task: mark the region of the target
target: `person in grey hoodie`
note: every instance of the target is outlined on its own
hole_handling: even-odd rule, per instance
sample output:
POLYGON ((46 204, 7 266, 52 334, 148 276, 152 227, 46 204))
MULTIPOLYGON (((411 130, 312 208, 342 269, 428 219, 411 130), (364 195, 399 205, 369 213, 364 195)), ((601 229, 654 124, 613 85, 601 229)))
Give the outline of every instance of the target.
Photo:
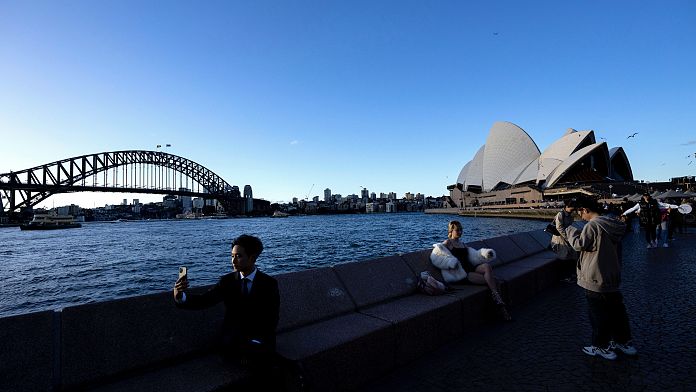
POLYGON ((571 226, 565 229, 569 244, 580 253, 576 268, 577 284, 584 289, 588 305, 589 316, 592 328, 592 345, 583 348, 583 352, 592 356, 598 355, 606 359, 615 360, 617 356, 615 351, 619 350, 628 355, 637 355, 637 350, 632 344, 628 316, 619 287, 621 280, 621 240, 625 232, 625 224, 618 220, 600 215, 601 208, 595 199, 582 199, 578 200, 577 209, 581 219, 587 222, 581 230, 571 226))

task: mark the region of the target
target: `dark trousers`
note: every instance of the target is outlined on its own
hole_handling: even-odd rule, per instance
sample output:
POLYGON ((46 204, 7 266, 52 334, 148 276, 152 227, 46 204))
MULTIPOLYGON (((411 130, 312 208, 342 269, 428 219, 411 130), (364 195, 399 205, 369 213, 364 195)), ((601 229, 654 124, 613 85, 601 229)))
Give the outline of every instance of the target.
POLYGON ((592 345, 602 348, 607 348, 611 340, 621 344, 625 344, 631 340, 629 321, 621 292, 600 293, 587 290, 585 292, 588 303, 589 316, 592 328, 592 345))
POLYGON ((645 227, 646 235, 645 233, 646 239, 646 240, 649 244, 653 241, 657 240, 656 230, 657 228, 657 224, 647 223, 646 223, 645 227))

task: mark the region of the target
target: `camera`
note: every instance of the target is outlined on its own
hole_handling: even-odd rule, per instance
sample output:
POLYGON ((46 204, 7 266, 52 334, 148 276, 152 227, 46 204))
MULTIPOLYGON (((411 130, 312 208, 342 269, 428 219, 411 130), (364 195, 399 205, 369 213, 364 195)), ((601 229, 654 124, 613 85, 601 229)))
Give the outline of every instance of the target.
POLYGON ((556 227, 552 224, 548 224, 544 230, 544 231, 553 235, 560 236, 560 234, 556 227))

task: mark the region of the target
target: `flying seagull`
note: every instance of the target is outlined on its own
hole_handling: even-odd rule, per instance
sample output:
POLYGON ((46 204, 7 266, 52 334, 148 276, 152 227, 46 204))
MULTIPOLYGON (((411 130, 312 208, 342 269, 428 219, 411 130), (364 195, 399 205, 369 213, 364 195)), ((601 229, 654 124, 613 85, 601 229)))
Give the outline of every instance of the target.
POLYGON ((634 132, 633 134, 628 136, 627 139, 630 138, 631 138, 635 137, 638 133, 639 132, 634 132))

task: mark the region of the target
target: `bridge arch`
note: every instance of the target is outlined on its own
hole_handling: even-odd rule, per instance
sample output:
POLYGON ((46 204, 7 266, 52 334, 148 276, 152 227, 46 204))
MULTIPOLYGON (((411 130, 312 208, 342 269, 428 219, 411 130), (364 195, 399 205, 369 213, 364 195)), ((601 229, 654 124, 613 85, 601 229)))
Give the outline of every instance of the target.
POLYGON ((50 196, 61 193, 89 191, 104 192, 145 193, 199 195, 218 200, 229 214, 238 214, 246 212, 246 204, 240 196, 239 191, 211 170, 187 158, 159 151, 135 150, 103 152, 64 159, 23 170, 0 174, 0 193, 4 210, 12 213, 19 210, 33 207, 50 196), (194 191, 194 184, 198 184, 198 191, 194 191), (184 192, 181 188, 189 189, 184 192))

